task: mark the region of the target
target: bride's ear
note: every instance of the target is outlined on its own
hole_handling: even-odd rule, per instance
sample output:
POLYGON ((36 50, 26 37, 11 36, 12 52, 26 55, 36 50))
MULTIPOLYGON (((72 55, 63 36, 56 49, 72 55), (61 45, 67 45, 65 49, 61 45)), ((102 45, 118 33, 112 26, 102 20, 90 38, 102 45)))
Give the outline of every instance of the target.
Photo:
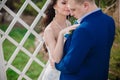
POLYGON ((56 10, 57 6, 56 4, 52 7, 56 10))
POLYGON ((56 14, 58 13, 57 9, 57 5, 54 5, 53 7, 55 11, 55 15, 56 14))

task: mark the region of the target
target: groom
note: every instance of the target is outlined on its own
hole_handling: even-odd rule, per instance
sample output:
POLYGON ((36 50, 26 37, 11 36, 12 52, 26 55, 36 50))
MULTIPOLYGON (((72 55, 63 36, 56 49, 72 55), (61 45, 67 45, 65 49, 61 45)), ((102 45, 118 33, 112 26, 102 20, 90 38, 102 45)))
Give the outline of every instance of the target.
POLYGON ((101 9, 97 8, 97 7, 94 0, 68 0, 68 6, 70 9, 72 17, 73 16, 78 19, 77 22, 81 24, 77 27, 77 28, 72 34, 72 35, 68 37, 65 43, 64 48, 63 54, 64 54, 60 62, 55 64, 56 69, 60 70, 61 71, 60 80, 107 80, 108 78, 109 65, 110 53, 111 48, 114 40, 115 30, 115 26, 114 21, 113 19, 102 12, 101 9))

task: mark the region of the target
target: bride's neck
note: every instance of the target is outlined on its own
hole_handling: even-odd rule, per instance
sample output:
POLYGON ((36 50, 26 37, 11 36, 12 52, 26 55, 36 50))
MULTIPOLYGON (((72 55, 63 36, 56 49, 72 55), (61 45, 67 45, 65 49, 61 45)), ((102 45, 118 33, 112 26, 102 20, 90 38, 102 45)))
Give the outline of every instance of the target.
POLYGON ((59 23, 62 24, 66 22, 66 16, 60 15, 55 15, 54 19, 59 23))

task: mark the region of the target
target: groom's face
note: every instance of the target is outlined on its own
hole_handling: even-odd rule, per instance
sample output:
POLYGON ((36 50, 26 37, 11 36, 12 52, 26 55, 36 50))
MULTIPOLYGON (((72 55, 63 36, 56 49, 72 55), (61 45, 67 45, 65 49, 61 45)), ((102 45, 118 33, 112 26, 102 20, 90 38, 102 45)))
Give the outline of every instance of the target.
POLYGON ((84 4, 81 4, 74 1, 76 0, 68 0, 68 8, 69 6, 71 16, 75 17, 77 19, 81 18, 85 13, 85 9, 83 8, 85 8, 84 4))

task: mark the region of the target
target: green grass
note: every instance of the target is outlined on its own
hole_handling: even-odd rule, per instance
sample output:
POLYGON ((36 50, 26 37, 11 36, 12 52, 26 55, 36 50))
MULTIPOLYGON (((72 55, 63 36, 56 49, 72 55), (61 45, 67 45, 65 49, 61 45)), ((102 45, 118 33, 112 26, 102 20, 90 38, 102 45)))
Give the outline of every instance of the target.
MULTIPOLYGON (((110 64, 110 68, 109 79, 112 80, 120 80, 120 28, 117 28, 116 30, 116 34, 115 39, 111 52, 110 64)), ((12 63, 12 65, 13 65, 18 69, 21 71, 23 70, 26 64, 30 58, 25 53, 21 51, 19 51, 19 52, 15 59, 12 63)), ((38 80, 37 79, 42 69, 43 68, 34 61, 33 62, 29 69, 26 73, 26 75, 27 75, 34 80, 38 80)), ((15 50, 16 48, 16 46, 6 39, 3 43, 3 48, 5 60, 8 61, 15 50)), ((13 28, 9 35, 13 38, 19 43, 22 39, 27 31, 25 28, 24 28, 17 27, 13 28)), ((34 45, 35 37, 31 34, 28 38, 24 45, 24 47, 32 53, 34 51, 35 47, 34 45)), ((8 80, 18 80, 16 79, 20 76, 18 74, 9 68, 7 71, 7 76, 8 80)), ((46 63, 46 60, 44 60, 44 53, 40 52, 41 53, 37 55, 37 58, 41 60, 45 63, 46 63)), ((0 25, 0 29, 3 29, 1 30, 6 31, 7 27, 7 25, 0 25)), ((26 79, 21 79, 24 80, 26 79)))
MULTIPOLYGON (((24 53, 24 52, 20 50, 18 53, 18 54, 12 63, 12 65, 21 71, 23 70, 30 58, 29 56, 24 53)), ((8 40, 6 38, 5 41, 3 43, 3 47, 4 57, 6 61, 8 61, 16 49, 17 47, 8 40)), ((30 67, 26 73, 26 75, 27 75, 33 80, 37 80, 37 79, 41 72, 43 68, 34 61, 33 62, 30 67)), ((27 31, 25 28, 21 27, 22 28, 18 27, 14 27, 9 34, 9 36, 13 38, 16 42, 20 43, 24 36, 27 31)), ((26 49, 32 53, 34 52, 35 48, 34 44, 35 38, 35 36, 31 34, 30 35, 27 40, 26 40, 24 45, 23 45, 26 49)), ((7 73, 7 79, 10 80, 18 80, 16 79, 20 76, 18 74, 11 69, 9 68, 6 73, 7 73)), ((39 53, 36 57, 40 60, 42 60, 45 64, 46 62, 46 61, 42 59, 43 55, 44 54, 39 53)), ((7 26, 9 25, 2 24, 4 25, 0 25, 0 29, 4 31, 4 33, 7 29, 7 26)), ((23 79, 21 80, 26 80, 24 79, 23 79)))

